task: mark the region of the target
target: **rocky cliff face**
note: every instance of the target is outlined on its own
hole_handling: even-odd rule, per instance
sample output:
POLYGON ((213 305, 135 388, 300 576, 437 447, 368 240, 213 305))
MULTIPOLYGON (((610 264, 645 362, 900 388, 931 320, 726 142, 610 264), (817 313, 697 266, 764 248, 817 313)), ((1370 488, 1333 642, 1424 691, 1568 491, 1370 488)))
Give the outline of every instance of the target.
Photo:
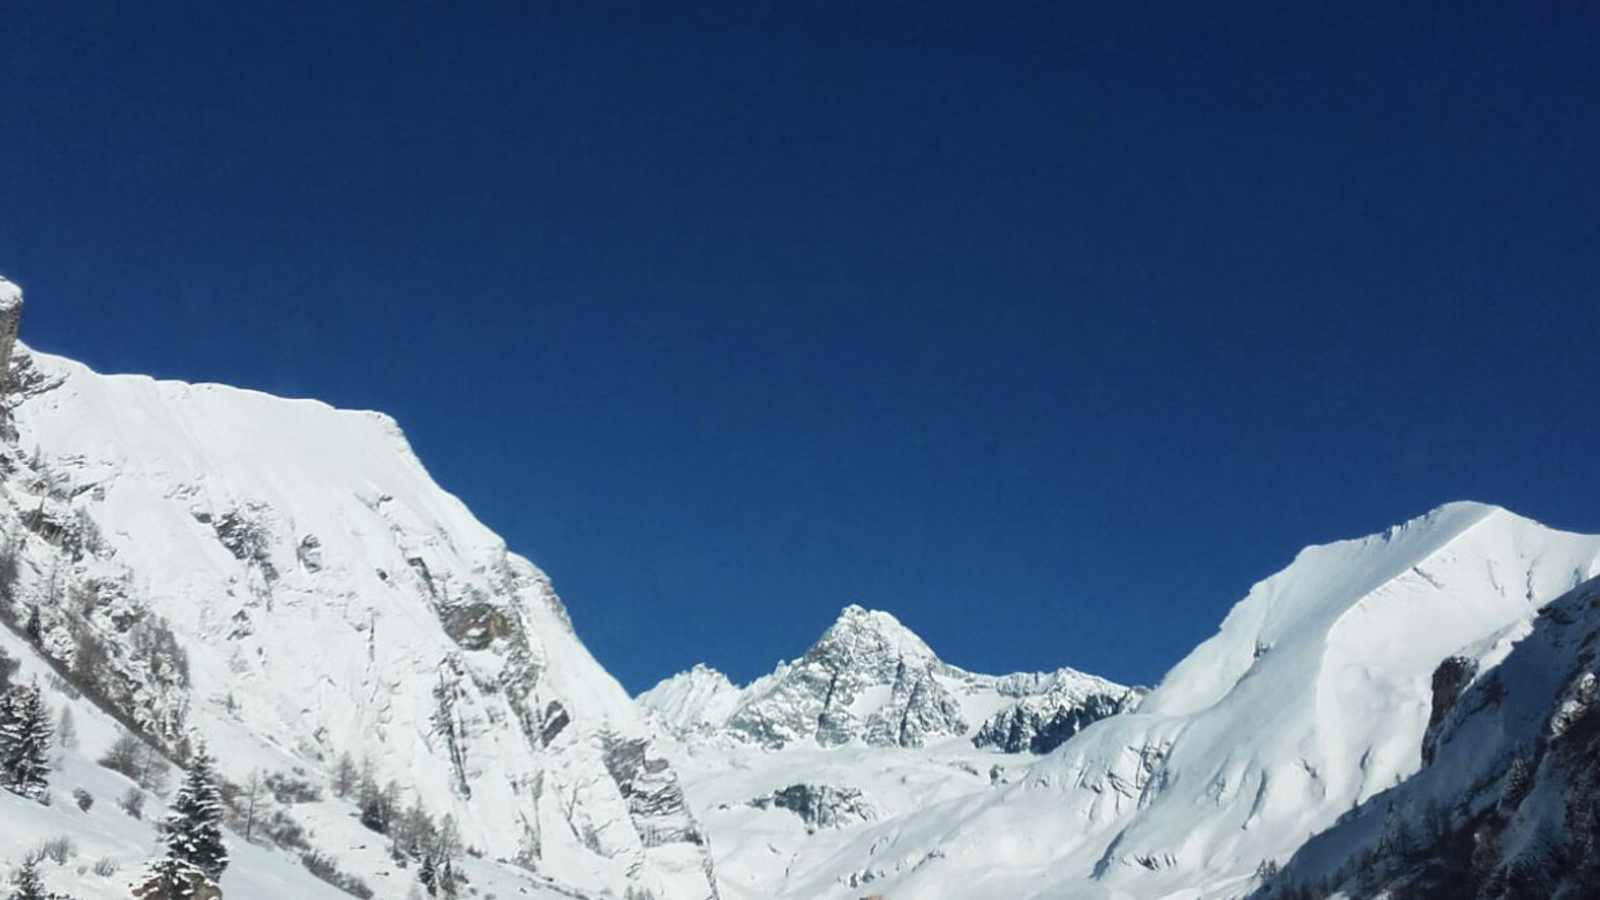
POLYGON ((516 554, 433 482, 389 417, 225 387, 100 375, 72 362, 18 346, 5 402, 16 434, 0 448, 0 528, 5 535, 0 617, 126 724, 181 758, 195 735, 205 735, 235 781, 254 767, 324 772, 342 752, 370 759, 379 781, 393 779, 434 814, 454 814, 466 843, 583 891, 620 893, 631 886, 686 900, 717 896, 701 831, 632 702, 585 650, 547 576, 516 554))

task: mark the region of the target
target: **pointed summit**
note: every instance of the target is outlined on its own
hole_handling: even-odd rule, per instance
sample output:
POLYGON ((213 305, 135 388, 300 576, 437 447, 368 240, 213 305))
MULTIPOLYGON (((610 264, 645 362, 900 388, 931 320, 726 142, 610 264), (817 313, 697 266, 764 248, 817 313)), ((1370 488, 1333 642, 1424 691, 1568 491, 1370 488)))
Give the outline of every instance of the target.
POLYGON ((924 641, 887 612, 873 611, 854 604, 845 607, 836 620, 801 658, 751 687, 726 724, 736 737, 776 748, 807 738, 827 747, 859 740, 872 745, 919 746, 931 736, 961 736, 968 728, 959 703, 940 679, 954 680, 966 675, 940 661, 924 641))
POLYGON ((740 689, 721 672, 705 664, 697 663, 691 669, 663 680, 636 698, 638 705, 651 712, 672 731, 680 733, 719 726, 725 721, 740 699, 740 689))
POLYGON ((845 607, 834 622, 805 655, 804 659, 827 656, 867 665, 879 672, 892 674, 892 669, 905 659, 944 665, 930 647, 914 632, 888 612, 868 609, 852 604, 845 607))

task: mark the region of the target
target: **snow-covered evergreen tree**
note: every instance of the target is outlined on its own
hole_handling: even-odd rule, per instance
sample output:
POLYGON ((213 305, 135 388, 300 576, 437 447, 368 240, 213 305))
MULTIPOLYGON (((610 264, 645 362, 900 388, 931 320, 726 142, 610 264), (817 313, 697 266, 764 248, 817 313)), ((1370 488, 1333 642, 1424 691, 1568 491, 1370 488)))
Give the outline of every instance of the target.
POLYGON ((437 873, 431 851, 424 855, 418 873, 418 879, 430 897, 437 895, 437 873))
POLYGON ((0 699, 0 781, 7 790, 36 800, 43 796, 48 786, 49 766, 48 756, 53 734, 49 710, 36 684, 14 687, 0 699))
POLYGON ((360 772, 353 757, 348 750, 343 752, 337 760, 336 767, 333 774, 331 787, 334 794, 339 797, 346 797, 355 789, 360 776, 360 772))
POLYGON ((20 663, 8 655, 3 648, 0 648, 0 693, 7 691, 11 688, 11 679, 14 672, 20 667, 20 663))
POLYGON ((144 880, 133 887, 132 894, 138 900, 193 900, 214 892, 215 886, 200 869, 186 860, 169 853, 153 861, 148 868, 144 880), (209 886, 213 891, 206 891, 209 886))
POLYGON ((170 811, 163 825, 163 838, 167 857, 187 862, 213 881, 217 881, 228 864, 228 854, 222 838, 222 822, 224 808, 213 771, 213 761, 203 744, 192 760, 188 772, 170 806, 170 811))
POLYGON ((39 857, 35 854, 28 854, 12 879, 13 890, 8 896, 10 900, 47 900, 48 896, 44 889, 38 870, 39 857))

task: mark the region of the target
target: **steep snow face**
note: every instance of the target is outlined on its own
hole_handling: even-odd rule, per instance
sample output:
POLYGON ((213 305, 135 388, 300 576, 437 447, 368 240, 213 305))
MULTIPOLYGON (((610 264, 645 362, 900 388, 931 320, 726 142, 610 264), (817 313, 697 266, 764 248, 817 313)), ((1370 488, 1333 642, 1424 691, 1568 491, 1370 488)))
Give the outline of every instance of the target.
POLYGON ((1261 894, 1264 898, 1291 885, 1324 886, 1362 896, 1476 897, 1531 896, 1578 899, 1600 895, 1600 712, 1600 579, 1593 579, 1544 607, 1532 625, 1521 623, 1484 644, 1482 665, 1464 665, 1465 657, 1451 657, 1436 670, 1434 715, 1424 741, 1425 768, 1403 783, 1374 797, 1307 844, 1261 894))
POLYGON ((689 670, 669 678, 635 698, 637 703, 655 716, 660 725, 681 732, 706 730, 717 727, 725 722, 742 697, 742 692, 723 673, 703 664, 697 664, 689 670))
POLYGON ((781 897, 838 898, 857 896, 868 881, 878 894, 924 898, 1055 897, 1104 890, 1131 897, 1236 896, 1254 888, 1253 872, 1266 860, 1281 861, 1338 815, 1416 771, 1431 709, 1432 673, 1442 659, 1456 653, 1491 655, 1498 635, 1533 617, 1542 604, 1597 571, 1600 539, 1554 531, 1495 507, 1454 503, 1382 535, 1305 549, 1288 568, 1255 586, 1227 617, 1219 632, 1179 663, 1133 713, 1110 717, 1087 727, 1011 785, 962 798, 857 831, 849 845, 795 858, 781 897))
POLYGON ((716 893, 702 839, 670 766, 655 751, 636 707, 580 643, 548 579, 433 482, 390 417, 220 386, 99 375, 76 363, 19 347, 8 403, 16 434, 4 481, 6 526, 22 563, 12 614, 39 607, 43 649, 65 667, 91 665, 112 684, 119 712, 170 744, 193 732, 210 740, 228 775, 238 781, 254 765, 327 767, 342 751, 371 758, 380 779, 395 778, 437 815, 450 811, 461 821, 466 843, 584 889, 616 892, 635 882, 663 897, 704 899, 716 893), (85 640, 100 649, 84 664, 85 640))

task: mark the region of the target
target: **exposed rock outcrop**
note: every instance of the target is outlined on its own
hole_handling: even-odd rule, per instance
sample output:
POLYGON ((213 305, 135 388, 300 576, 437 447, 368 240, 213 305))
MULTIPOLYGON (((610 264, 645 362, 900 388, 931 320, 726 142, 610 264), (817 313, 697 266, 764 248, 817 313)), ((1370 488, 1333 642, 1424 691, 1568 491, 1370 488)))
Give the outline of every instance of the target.
POLYGON ((1079 679, 1066 678, 1037 694, 1025 697, 996 713, 984 722, 972 739, 974 746, 995 748, 1008 753, 1048 753, 1093 722, 1127 711, 1136 705, 1143 693, 1140 689, 1124 688, 1078 673, 1079 679))
POLYGON ((0 276, 0 396, 4 395, 9 388, 11 358, 19 333, 23 301, 21 287, 0 276))
POLYGON ((861 791, 853 788, 839 788, 826 785, 799 783, 774 791, 770 796, 750 800, 750 806, 761 809, 774 808, 789 810, 801 819, 811 832, 821 828, 839 828, 854 824, 878 820, 878 812, 861 791))

